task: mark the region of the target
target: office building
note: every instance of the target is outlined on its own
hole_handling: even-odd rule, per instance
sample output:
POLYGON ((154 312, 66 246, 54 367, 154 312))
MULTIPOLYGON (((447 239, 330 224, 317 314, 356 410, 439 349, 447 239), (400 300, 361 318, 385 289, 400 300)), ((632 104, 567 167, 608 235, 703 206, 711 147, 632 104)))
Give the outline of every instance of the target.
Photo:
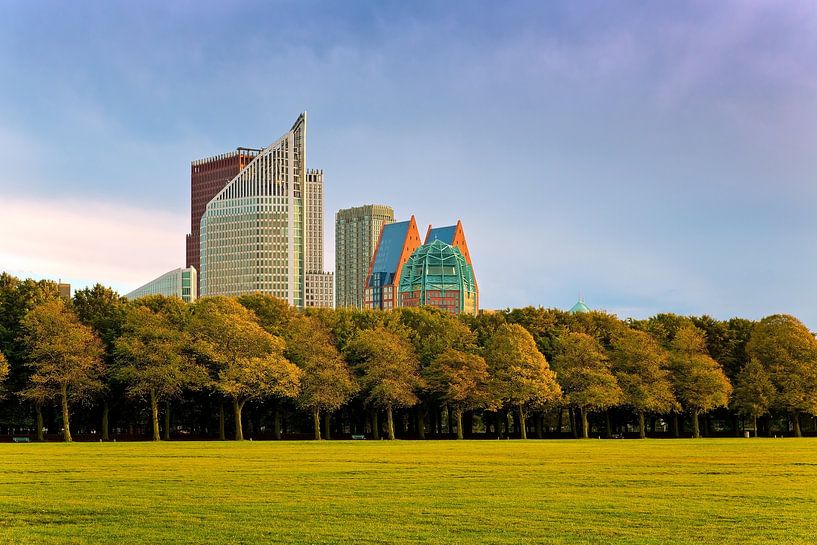
POLYGON ((337 307, 363 308, 364 292, 370 264, 377 245, 379 236, 383 226, 394 222, 394 213, 391 207, 383 205, 366 205, 338 211, 336 215, 335 232, 335 290, 337 307))
POLYGON ((398 285, 402 269, 414 251, 421 245, 419 234, 414 216, 410 220, 401 222, 387 224, 382 227, 376 248, 366 278, 363 306, 369 309, 392 309, 398 307, 398 285))
POLYGON ((259 152, 206 204, 200 224, 201 295, 238 295, 255 292, 270 293, 297 307, 312 306, 333 306, 332 275, 323 271, 323 171, 306 169, 306 113, 302 113, 288 132, 272 144, 259 152))
POLYGON ((194 267, 197 271, 201 271, 200 260, 200 221, 208 202, 214 197, 243 169, 257 156, 260 150, 240 147, 233 151, 210 157, 193 161, 191 165, 191 231, 186 237, 186 267, 194 267))
POLYGON ((173 296, 178 297, 189 303, 195 301, 197 297, 197 273, 195 268, 191 267, 185 268, 178 268, 164 274, 142 286, 125 295, 126 299, 135 299, 149 295, 156 295, 173 296))
POLYGON ((461 222, 455 225, 437 228, 428 227, 424 244, 413 252, 401 272, 399 283, 399 306, 404 307, 433 306, 454 314, 477 314, 479 309, 478 288, 470 255, 461 222))

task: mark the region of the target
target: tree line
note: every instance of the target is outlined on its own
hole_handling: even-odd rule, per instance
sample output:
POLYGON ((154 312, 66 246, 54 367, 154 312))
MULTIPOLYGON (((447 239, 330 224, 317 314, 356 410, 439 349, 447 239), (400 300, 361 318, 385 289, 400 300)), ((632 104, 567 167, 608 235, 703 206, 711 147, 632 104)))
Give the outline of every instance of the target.
POLYGON ((267 294, 203 298, 189 305, 177 298, 150 296, 129 302, 101 284, 77 291, 71 299, 60 298, 55 282, 21 280, 3 272, 0 281, 0 428, 7 434, 30 434, 39 441, 51 435, 70 442, 76 431, 85 439, 191 438, 306 437, 320 438, 359 436, 378 438, 500 437, 681 436, 758 431, 799 436, 814 430, 817 411, 817 339, 794 316, 774 315, 758 321, 660 314, 645 320, 623 320, 603 312, 577 314, 532 307, 457 317, 431 308, 404 308, 385 312, 349 309, 297 309, 267 294))

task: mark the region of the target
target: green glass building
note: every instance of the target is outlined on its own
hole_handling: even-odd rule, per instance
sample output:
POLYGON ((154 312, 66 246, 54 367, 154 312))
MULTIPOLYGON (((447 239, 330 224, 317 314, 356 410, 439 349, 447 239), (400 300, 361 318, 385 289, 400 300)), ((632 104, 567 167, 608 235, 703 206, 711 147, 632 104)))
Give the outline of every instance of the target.
POLYGON ((157 294, 162 295, 179 297, 189 303, 195 301, 197 297, 197 275, 195 267, 179 268, 168 272, 125 295, 126 299, 137 299, 144 296, 157 294))
POLYGON ((434 240, 417 248, 402 268, 399 285, 399 307, 433 306, 455 314, 476 314, 478 310, 478 290, 473 269, 459 248, 446 243, 439 239, 434 240))

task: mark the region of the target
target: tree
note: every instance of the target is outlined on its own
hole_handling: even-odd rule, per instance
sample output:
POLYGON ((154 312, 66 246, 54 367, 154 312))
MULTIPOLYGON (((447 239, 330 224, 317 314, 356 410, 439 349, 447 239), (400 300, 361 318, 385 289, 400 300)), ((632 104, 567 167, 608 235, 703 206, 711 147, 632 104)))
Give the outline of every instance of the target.
MULTIPOLYGON (((86 288, 76 291, 73 298, 73 307, 81 322, 93 328, 101 340, 105 349, 104 361, 106 369, 106 376, 110 379, 111 370, 114 366, 114 343, 121 333, 124 316, 125 300, 113 290, 100 284, 96 284, 93 288, 86 288)), ((106 442, 109 438, 109 401, 112 396, 110 390, 112 385, 109 379, 106 386, 102 391, 102 440, 106 442)))
POLYGON ((534 407, 542 407, 560 398, 561 391, 554 372, 550 370, 546 359, 537 348, 534 340, 530 333, 518 324, 502 324, 489 339, 485 351, 485 358, 491 374, 491 392, 492 402, 498 406, 508 406, 516 409, 519 414, 521 439, 527 439, 526 424, 527 411, 534 407))
POLYGON ((416 391, 425 385, 421 377, 417 357, 410 343, 403 337, 382 327, 359 331, 346 349, 352 361, 356 361, 362 387, 366 394, 366 402, 376 407, 385 409, 387 417, 389 440, 395 440, 393 417, 393 409, 414 406, 418 401, 416 391))
POLYGON ((4 397, 6 392, 5 389, 5 382, 8 377, 9 373, 9 366, 7 361, 5 357, 1 351, 0 353, 0 400, 4 397))
POLYGON ((790 315, 774 315, 762 319, 756 326, 747 345, 747 352, 750 357, 757 358, 769 372, 771 380, 775 388, 775 406, 789 413, 793 421, 794 433, 798 438, 802 435, 800 427, 800 412, 807 412, 817 415, 817 339, 800 321, 790 315))
POLYGON ((703 332, 693 325, 684 325, 678 329, 671 344, 670 363, 671 374, 676 394, 684 407, 691 412, 693 419, 693 434, 696 439, 700 437, 699 415, 717 408, 727 406, 732 387, 720 366, 707 354, 703 332))
POLYGON ((274 396, 295 398, 299 392, 301 373, 300 369, 284 357, 285 343, 282 338, 269 333, 262 328, 253 312, 244 307, 232 298, 217 296, 200 299, 192 307, 191 327, 197 342, 197 350, 213 365, 216 377, 212 384, 214 388, 232 401, 235 421, 235 440, 243 440, 242 409, 248 400, 259 400, 274 396))
POLYGON ((312 413, 316 441, 321 439, 320 422, 320 413, 324 410, 326 419, 325 427, 327 440, 329 437, 330 413, 342 407, 356 392, 358 387, 346 363, 336 348, 328 330, 318 319, 307 316, 298 316, 290 320, 286 339, 287 343, 286 356, 302 370, 300 394, 298 398, 299 405, 312 413))
MULTIPOLYGON (((140 399, 149 398, 154 441, 160 441, 158 410, 159 403, 177 398, 187 389, 196 389, 206 384, 208 377, 206 370, 191 357, 189 333, 177 324, 173 323, 167 313, 154 311, 137 300, 126 308, 121 336, 115 341, 116 368, 114 375, 127 385, 129 395, 140 399)), ((168 417, 166 419, 165 439, 169 439, 168 417)), ((177 304, 184 305, 179 299, 177 304)))
POLYGON ((622 403, 632 409, 638 415, 640 437, 645 439, 645 413, 664 413, 679 407, 672 390, 668 368, 669 357, 667 351, 661 347, 655 339, 647 333, 627 328, 623 330, 612 341, 611 361, 612 369, 622 393, 622 403))
POLYGON ((560 384, 565 394, 565 401, 570 405, 580 410, 582 419, 582 438, 589 438, 588 412, 608 409, 621 403, 623 395, 615 376, 610 369, 609 360, 599 342, 587 333, 568 332, 559 338, 557 344, 557 351, 553 364, 560 384))
POLYGON ((448 349, 435 359, 425 370, 425 376, 428 388, 454 409, 457 429, 457 439, 463 439, 462 413, 466 410, 472 410, 480 408, 486 405, 488 401, 488 386, 490 377, 485 359, 479 355, 468 353, 453 349, 448 349))
POLYGON ((768 372, 760 361, 756 358, 751 358, 746 365, 737 376, 732 399, 732 406, 738 413, 752 417, 756 437, 757 435, 757 417, 767 413, 774 400, 775 392, 775 387, 768 372))
POLYGON ((64 441, 71 442, 69 404, 88 398, 104 386, 100 379, 104 372, 102 360, 103 348, 99 339, 89 327, 81 324, 76 315, 62 299, 54 299, 34 307, 22 321, 25 343, 28 348, 29 365, 33 372, 29 380, 29 385, 23 392, 22 396, 39 401, 45 395, 60 397, 64 430, 64 441))

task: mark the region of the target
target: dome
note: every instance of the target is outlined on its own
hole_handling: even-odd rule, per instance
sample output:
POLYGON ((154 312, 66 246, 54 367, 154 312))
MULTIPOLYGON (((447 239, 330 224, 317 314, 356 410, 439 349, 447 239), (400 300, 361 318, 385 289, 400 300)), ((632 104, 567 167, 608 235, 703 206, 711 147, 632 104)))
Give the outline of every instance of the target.
POLYGON ((584 302, 581 297, 576 304, 568 311, 571 314, 584 313, 588 313, 592 311, 584 302))
POLYGON ((412 254, 402 269, 399 285, 400 306, 435 306, 456 314, 463 313, 475 314, 477 310, 477 289, 472 266, 467 262, 460 249, 437 239, 429 243, 421 246, 412 254))

